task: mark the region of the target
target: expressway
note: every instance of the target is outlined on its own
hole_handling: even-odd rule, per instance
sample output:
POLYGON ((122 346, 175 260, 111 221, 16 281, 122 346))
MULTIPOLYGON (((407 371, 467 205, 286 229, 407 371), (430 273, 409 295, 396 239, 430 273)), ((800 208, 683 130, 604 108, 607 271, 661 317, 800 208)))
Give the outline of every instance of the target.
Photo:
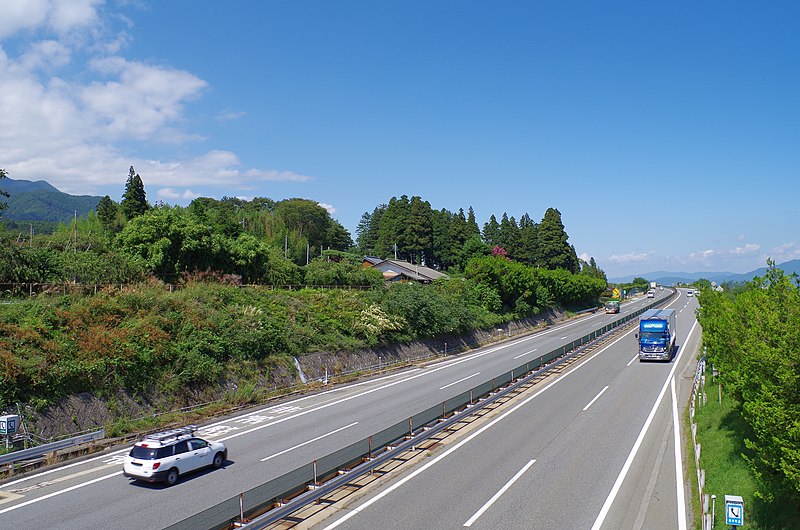
MULTIPOLYGON (((597 312, 555 325, 543 331, 388 375, 272 404, 204 425, 198 434, 209 439, 222 441, 229 447, 229 460, 222 469, 185 476, 174 488, 133 483, 121 475, 121 462, 129 448, 119 448, 91 458, 0 483, 0 513, 4 526, 24 528, 162 528, 358 440, 552 350, 620 317, 597 312)), ((604 353, 602 358, 589 361, 581 377, 573 374, 566 379, 576 381, 562 394, 549 391, 529 410, 541 410, 547 419, 525 418, 523 424, 540 427, 520 430, 517 435, 481 436, 496 448, 500 437, 507 456, 515 453, 505 440, 527 441, 570 438, 575 450, 584 446, 583 458, 591 457, 610 468, 617 461, 593 444, 586 445, 578 428, 593 415, 572 411, 604 379, 614 383, 592 406, 594 412, 611 406, 612 418, 601 419, 594 427, 612 438, 612 444, 630 448, 629 438, 637 434, 616 423, 629 414, 641 422, 653 400, 650 395, 673 364, 639 366, 638 362, 626 366, 636 348, 630 336, 619 346, 604 353), (647 375, 644 379, 636 376, 636 369, 647 375), (631 386, 622 380, 639 381, 631 386)), ((600 476, 583 477, 585 484, 605 487, 607 471, 600 476)), ((622 314, 639 308, 653 300, 643 299, 623 305, 622 314)), ((691 311, 684 311, 678 327, 688 333, 691 311)), ((452 488, 460 494, 465 484, 454 480, 452 488)), ((558 474, 550 473, 552 480, 565 481, 560 467, 558 474)), ((538 456, 537 469, 544 470, 543 456, 538 456)), ((491 480, 501 480, 503 475, 498 468, 491 480)), ((554 488, 551 484, 541 488, 542 496, 554 488)), ((357 520, 348 523, 353 527, 365 527, 357 520)), ((384 510, 377 506, 373 510, 378 518, 384 510)), ((669 291, 658 292, 657 297, 667 297, 669 291)), ((681 296, 675 304, 683 304, 687 297, 681 296)), ((542 448, 555 448, 552 440, 542 448)), ((609 520, 616 515, 612 504, 609 520)), ((440 466, 456 470, 457 465, 440 466)))
POLYGON ((317 526, 321 528, 454 528, 458 527, 520 529, 686 529, 691 521, 687 509, 689 494, 679 421, 689 394, 700 333, 694 312, 698 302, 682 293, 666 307, 678 310, 678 353, 671 363, 641 363, 636 359, 635 330, 629 332, 538 390, 534 389, 505 412, 408 473, 398 477, 342 509, 317 526))

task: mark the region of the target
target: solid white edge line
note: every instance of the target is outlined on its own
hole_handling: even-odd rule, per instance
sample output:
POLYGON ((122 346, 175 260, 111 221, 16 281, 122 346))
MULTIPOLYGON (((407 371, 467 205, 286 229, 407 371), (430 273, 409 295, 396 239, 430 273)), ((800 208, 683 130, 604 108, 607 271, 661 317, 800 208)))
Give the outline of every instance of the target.
MULTIPOLYGON (((244 431, 216 440, 225 441, 291 419, 358 397, 413 379, 419 376, 437 371, 499 350, 505 347, 516 345, 577 324, 586 319, 577 319, 562 326, 557 326, 513 341, 501 346, 490 347, 487 351, 479 352, 467 355, 453 361, 444 361, 438 366, 434 365, 434 369, 358 394, 349 396, 341 400, 333 401, 311 409, 244 431)), ((215 426, 227 424, 238 419, 263 413, 276 406, 288 406, 295 403, 334 392, 338 392, 360 386, 417 372, 422 369, 416 368, 397 374, 393 374, 367 381, 352 384, 295 399, 284 403, 274 404, 259 410, 203 426, 204 430, 215 426)), ((12 481, 0 486, 0 491, 16 484, 31 481, 45 475, 98 460, 110 458, 115 455, 128 452, 129 447, 83 461, 58 467, 12 481)), ((207 438, 214 439, 212 435, 207 438)))
POLYGON ((341 427, 330 432, 317 437, 292 447, 288 448, 270 456, 261 459, 260 461, 263 462, 271 459, 286 453, 314 442, 334 434, 358 424, 358 422, 354 422, 350 424, 342 427, 341 427))
POLYGON ((538 348, 535 348, 527 352, 514 357, 512 358, 515 360, 535 352, 538 351, 538 348))
POLYGON ((531 460, 521 469, 490 499, 462 526, 469 527, 489 508, 535 463, 535 459, 531 460))
POLYGON ((675 387, 675 380, 674 376, 671 380, 672 411, 673 419, 674 441, 675 462, 678 518, 678 530, 687 530, 685 499, 684 484, 683 468, 679 419, 678 410, 677 399, 675 387))
MULTIPOLYGON (((639 449, 650 425, 670 383, 670 379, 673 377, 685 348, 681 347, 680 352, 676 358, 673 366, 639 434, 630 453, 623 466, 605 502, 592 527, 592 530, 599 530, 608 514, 610 508, 613 503, 639 449)), ((696 319, 684 343, 686 344, 696 328, 697 322, 696 319)))
POLYGON ((30 505, 56 496, 106 479, 116 476, 121 475, 124 471, 119 471, 114 473, 107 475, 82 483, 70 487, 63 490, 60 490, 38 498, 32 499, 28 501, 0 510, 0 514, 6 513, 28 505, 30 505))
POLYGON ((324 530, 330 530, 345 522, 373 504, 377 502, 454 452, 517 410, 521 408, 556 384, 562 381, 576 371, 585 366, 592 360, 611 347, 625 338, 630 331, 596 352, 582 363, 578 365, 521 402, 465 438, 440 455, 429 461, 375 496, 369 499, 365 503, 350 510, 341 518, 324 527, 324 530))
POLYGON ((480 371, 476 373, 458 380, 439 388, 439 390, 442 390, 467 380, 478 375, 480 375, 480 371))
POLYGON ((610 387, 607 385, 582 409, 584 411, 588 410, 589 407, 610 387))

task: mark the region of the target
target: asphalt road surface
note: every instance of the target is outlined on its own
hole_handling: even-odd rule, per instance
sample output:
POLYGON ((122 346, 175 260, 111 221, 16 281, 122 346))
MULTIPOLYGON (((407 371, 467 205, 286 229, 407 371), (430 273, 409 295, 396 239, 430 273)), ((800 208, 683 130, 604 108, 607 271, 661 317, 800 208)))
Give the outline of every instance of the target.
POLYGON ((482 529, 686 529, 690 523, 688 475, 684 468, 687 461, 679 421, 690 394, 700 334, 694 312, 698 302, 682 293, 669 307, 678 310, 678 354, 671 363, 638 362, 634 329, 553 381, 533 390, 498 417, 445 450, 434 454, 421 464, 325 520, 318 528, 453 528, 468 527, 482 529))
MULTIPOLYGON (((67 529, 103 527, 121 529, 162 528, 354 442, 582 336, 620 317, 596 312, 521 338, 511 339, 435 363, 278 403, 203 425, 198 435, 223 442, 229 447, 229 460, 222 469, 182 477, 176 487, 135 483, 122 476, 122 460, 129 447, 0 484, 0 516, 3 527, 67 529)), ((412 488, 440 490, 438 497, 426 492, 423 502, 390 494, 345 523, 356 529, 370 526, 366 518, 373 517, 385 527, 420 527, 386 512, 383 502, 410 502, 408 510, 421 514, 438 499, 447 505, 445 526, 462 526, 472 514, 463 517, 478 501, 473 513, 530 460, 536 460, 506 492, 474 522, 474 526, 504 523, 509 512, 498 508, 508 502, 520 516, 522 506, 528 506, 524 516, 546 517, 558 522, 579 513, 574 526, 535 526, 543 528, 590 528, 625 461, 670 370, 678 364, 630 363, 637 347, 630 334, 545 391, 513 413, 514 421, 500 421, 430 469, 438 474, 449 468, 451 475, 430 481, 414 479, 412 488), (458 458, 470 458, 468 468, 484 468, 480 477, 463 473, 458 458), (524 504, 512 496, 525 483, 524 504), (609 386, 586 411, 582 410, 605 386, 609 386), (561 507, 553 511, 543 508, 551 503, 561 507)), ((655 448, 644 442, 607 513, 604 528, 635 528, 627 523, 632 507, 618 509, 621 498, 631 497, 630 478, 640 466, 645 466, 643 491, 675 496, 675 487, 662 491, 662 485, 673 478, 659 472, 653 480, 652 464, 640 464, 644 454, 668 471, 673 441, 660 430, 655 448)), ((693 311, 684 310, 678 320, 681 367, 693 356, 683 344, 694 320, 693 311)), ((671 425, 669 405, 671 392, 667 389, 651 423, 671 425)), ((637 505, 633 521, 654 516, 652 503, 637 505)), ((640 308, 651 300, 646 298, 623 305, 622 314, 640 308)), ((681 308, 688 299, 682 294, 671 307, 681 308)), ((657 430, 653 426, 644 439, 649 440, 657 430)), ((698 340, 699 328, 689 340, 698 340)), ((666 298, 668 290, 656 294, 666 298)))

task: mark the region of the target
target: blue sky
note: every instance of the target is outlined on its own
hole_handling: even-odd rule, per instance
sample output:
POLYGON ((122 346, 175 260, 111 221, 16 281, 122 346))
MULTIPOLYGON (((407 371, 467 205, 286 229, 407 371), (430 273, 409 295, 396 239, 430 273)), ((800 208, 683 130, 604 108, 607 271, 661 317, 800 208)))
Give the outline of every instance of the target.
POLYGON ((120 200, 130 165, 142 176, 149 201, 185 205, 197 196, 308 198, 319 202, 353 234, 362 213, 403 194, 420 196, 437 209, 474 208, 480 226, 493 214, 540 219, 548 206, 557 208, 579 256, 594 258, 610 277, 661 270, 744 272, 764 265, 767 256, 779 262, 800 258, 800 209, 796 195, 800 174, 800 5, 795 2, 675 2, 650 6, 637 2, 320 1, 98 0, 1 0, 0 13, 0 164, 13 179, 46 180, 67 193, 105 195, 120 200))

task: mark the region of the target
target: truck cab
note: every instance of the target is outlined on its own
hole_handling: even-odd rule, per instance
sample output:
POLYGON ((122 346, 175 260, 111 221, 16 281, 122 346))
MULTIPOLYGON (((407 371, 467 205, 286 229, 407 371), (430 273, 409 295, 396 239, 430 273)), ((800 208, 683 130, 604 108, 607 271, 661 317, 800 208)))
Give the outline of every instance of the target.
POLYGON ((674 352, 676 339, 676 314, 674 309, 652 309, 646 311, 640 316, 639 331, 636 335, 639 345, 639 361, 656 360, 670 361, 674 352))

